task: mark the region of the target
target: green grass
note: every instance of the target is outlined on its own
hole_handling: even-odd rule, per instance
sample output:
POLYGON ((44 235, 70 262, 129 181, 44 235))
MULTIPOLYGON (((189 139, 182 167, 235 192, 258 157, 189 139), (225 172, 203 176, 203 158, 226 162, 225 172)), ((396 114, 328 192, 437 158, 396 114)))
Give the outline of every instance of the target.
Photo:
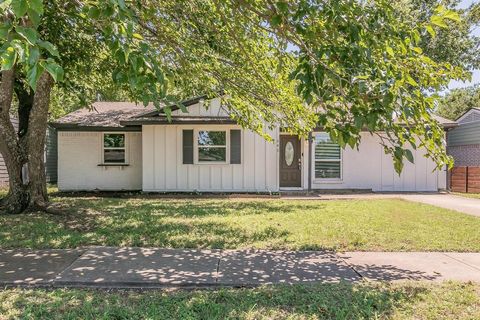
POLYGON ((417 282, 392 284, 382 283, 338 284, 329 284, 306 286, 273 286, 250 289, 224 289, 217 291, 186 291, 170 292, 148 291, 144 292, 118 291, 113 292, 80 290, 28 290, 16 289, 0 291, 0 319, 201 319, 413 319, 478 319, 480 312, 480 285, 471 283, 452 283, 432 284, 417 282))
POLYGON ((469 198, 480 199, 480 193, 466 193, 454 192, 453 194, 458 196, 465 197, 469 198))
POLYGON ((264 199, 189 199, 177 200, 159 199, 79 197, 61 197, 55 194, 51 199, 62 204, 71 213, 65 216, 57 216, 45 214, 24 214, 12 216, 0 216, 0 248, 70 248, 91 245, 191 248, 217 248, 230 249, 253 248, 276 249, 314 249, 396 251, 480 251, 480 218, 444 209, 397 199, 320 201, 264 199))

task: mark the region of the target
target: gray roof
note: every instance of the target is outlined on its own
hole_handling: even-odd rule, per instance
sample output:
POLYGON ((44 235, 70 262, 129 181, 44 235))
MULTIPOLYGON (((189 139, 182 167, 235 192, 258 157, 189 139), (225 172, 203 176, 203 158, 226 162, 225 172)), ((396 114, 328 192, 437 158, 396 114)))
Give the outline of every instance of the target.
POLYGON ((441 125, 446 128, 454 127, 458 125, 458 124, 456 121, 447 119, 437 115, 433 114, 432 117, 434 119, 438 121, 440 125, 441 125))
POLYGON ((69 114, 51 123, 55 127, 61 127, 65 125, 71 126, 88 127, 95 127, 118 128, 123 126, 119 122, 126 120, 132 117, 141 116, 144 114, 150 113, 156 109, 151 105, 145 107, 141 104, 137 104, 129 102, 95 102, 90 109, 86 108, 80 109, 69 114))

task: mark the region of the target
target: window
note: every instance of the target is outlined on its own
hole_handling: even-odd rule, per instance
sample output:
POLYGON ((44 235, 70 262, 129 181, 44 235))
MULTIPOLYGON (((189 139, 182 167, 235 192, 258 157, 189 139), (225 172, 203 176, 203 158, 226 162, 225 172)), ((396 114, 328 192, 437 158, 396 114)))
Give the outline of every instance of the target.
POLYGON ((315 179, 341 179, 341 153, 340 146, 337 144, 332 142, 328 134, 326 133, 320 133, 315 135, 315 157, 314 161, 315 165, 315 179))
POLYGON ((227 137, 226 136, 226 131, 198 131, 198 162, 226 162, 227 147, 226 144, 227 137))
POLYGON ((104 134, 104 163, 109 164, 107 163, 118 164, 123 164, 126 162, 125 153, 125 134, 104 134))

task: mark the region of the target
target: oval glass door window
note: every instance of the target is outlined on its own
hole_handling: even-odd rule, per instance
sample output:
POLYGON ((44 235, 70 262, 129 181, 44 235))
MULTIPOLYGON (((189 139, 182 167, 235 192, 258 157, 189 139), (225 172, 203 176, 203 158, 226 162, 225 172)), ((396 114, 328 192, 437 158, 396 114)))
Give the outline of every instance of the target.
POLYGON ((285 146, 285 161, 287 165, 287 166, 291 166, 293 162, 294 158, 294 152, 295 154, 294 148, 292 142, 288 141, 285 146))

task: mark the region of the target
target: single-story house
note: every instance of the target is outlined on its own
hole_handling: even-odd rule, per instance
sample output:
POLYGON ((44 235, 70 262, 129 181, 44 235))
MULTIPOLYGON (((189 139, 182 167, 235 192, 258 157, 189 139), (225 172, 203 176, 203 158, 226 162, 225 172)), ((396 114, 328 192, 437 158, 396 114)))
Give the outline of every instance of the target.
MULTIPOLYGON (((415 164, 406 162, 403 172, 400 176, 395 172, 391 156, 385 154, 378 137, 365 132, 358 150, 348 148, 344 150, 331 141, 327 133, 319 131, 312 132, 311 139, 300 138, 277 129, 269 132, 275 142, 268 142, 252 131, 244 129, 231 119, 228 111, 218 98, 211 100, 207 109, 204 105, 204 96, 184 101, 188 114, 174 108, 170 122, 163 111, 123 102, 96 102, 92 110, 82 109, 65 116, 52 124, 58 131, 58 188, 63 191, 88 190, 142 190, 146 192, 277 192, 283 190, 350 189, 364 189, 376 191, 435 191, 446 188, 446 170, 435 170, 434 162, 424 157, 422 149, 414 150, 415 164)), ((455 126, 454 122, 439 118, 445 127, 455 126)))
POLYGON ((447 137, 447 152, 453 157, 455 162, 455 166, 480 166, 480 108, 472 108, 459 117, 456 121, 458 126, 449 131, 447 137))

